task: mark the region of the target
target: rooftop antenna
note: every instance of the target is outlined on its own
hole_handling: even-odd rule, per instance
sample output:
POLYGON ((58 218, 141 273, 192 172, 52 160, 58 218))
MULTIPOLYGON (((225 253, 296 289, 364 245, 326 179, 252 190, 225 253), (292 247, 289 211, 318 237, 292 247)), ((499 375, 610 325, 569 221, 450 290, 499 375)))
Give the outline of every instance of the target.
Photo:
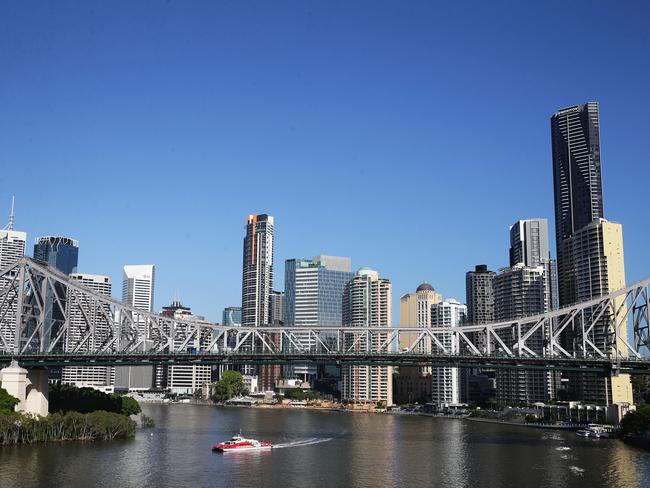
POLYGON ((13 230, 14 226, 14 216, 15 200, 15 196, 12 196, 11 210, 8 223, 7 226, 5 226, 4 230, 13 230))

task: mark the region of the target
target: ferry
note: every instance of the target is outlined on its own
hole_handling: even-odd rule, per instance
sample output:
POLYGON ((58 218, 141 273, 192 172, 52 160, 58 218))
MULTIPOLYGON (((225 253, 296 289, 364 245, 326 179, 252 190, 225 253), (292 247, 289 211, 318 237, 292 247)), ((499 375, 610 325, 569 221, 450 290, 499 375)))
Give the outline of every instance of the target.
POLYGON ((267 450, 272 449, 273 445, 269 443, 261 442, 255 439, 249 439, 242 437, 241 433, 234 436, 230 439, 226 441, 213 445, 212 450, 224 453, 229 452, 252 451, 267 450))
POLYGON ((611 433, 602 426, 598 424, 588 424, 587 428, 582 430, 578 430, 576 433, 577 436, 588 438, 609 438, 611 433))

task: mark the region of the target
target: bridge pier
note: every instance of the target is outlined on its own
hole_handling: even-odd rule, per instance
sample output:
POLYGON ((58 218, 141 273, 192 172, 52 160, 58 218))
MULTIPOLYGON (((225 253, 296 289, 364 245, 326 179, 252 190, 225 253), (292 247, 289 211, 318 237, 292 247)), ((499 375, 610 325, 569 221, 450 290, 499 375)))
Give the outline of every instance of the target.
POLYGON ((12 361, 10 365, 0 371, 0 378, 1 386, 11 395, 18 399, 19 402, 14 409, 19 412, 43 416, 48 416, 49 400, 49 388, 48 383, 49 375, 49 371, 45 369, 34 369, 28 370, 20 367, 16 361, 12 361))

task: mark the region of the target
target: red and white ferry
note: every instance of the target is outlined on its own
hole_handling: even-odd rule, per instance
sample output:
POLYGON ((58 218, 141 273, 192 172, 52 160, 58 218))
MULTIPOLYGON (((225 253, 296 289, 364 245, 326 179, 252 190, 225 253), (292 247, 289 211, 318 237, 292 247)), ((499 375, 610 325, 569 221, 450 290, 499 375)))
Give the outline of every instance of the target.
POLYGON ((267 450, 273 448, 273 444, 257 441, 259 440, 243 438, 240 432, 240 434, 234 436, 230 439, 226 441, 213 445, 212 449, 213 451, 228 452, 233 452, 259 450, 267 450))

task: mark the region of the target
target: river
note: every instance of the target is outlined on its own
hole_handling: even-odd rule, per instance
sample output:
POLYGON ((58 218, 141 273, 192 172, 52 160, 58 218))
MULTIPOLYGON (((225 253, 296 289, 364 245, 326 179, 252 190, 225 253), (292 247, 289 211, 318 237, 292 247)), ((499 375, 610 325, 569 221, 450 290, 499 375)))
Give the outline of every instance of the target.
POLYGON ((573 433, 474 422, 466 420, 360 413, 319 412, 304 410, 271 410, 190 405, 143 405, 144 412, 155 420, 156 428, 139 430, 135 440, 88 443, 77 442, 0 447, 0 487, 7 487, 168 487, 348 487, 407 487, 428 486, 471 487, 650 487, 650 453, 628 446, 617 440, 581 439, 573 433), (210 446, 241 429, 245 435, 272 442, 278 447, 269 452, 220 454, 211 452, 210 446))

